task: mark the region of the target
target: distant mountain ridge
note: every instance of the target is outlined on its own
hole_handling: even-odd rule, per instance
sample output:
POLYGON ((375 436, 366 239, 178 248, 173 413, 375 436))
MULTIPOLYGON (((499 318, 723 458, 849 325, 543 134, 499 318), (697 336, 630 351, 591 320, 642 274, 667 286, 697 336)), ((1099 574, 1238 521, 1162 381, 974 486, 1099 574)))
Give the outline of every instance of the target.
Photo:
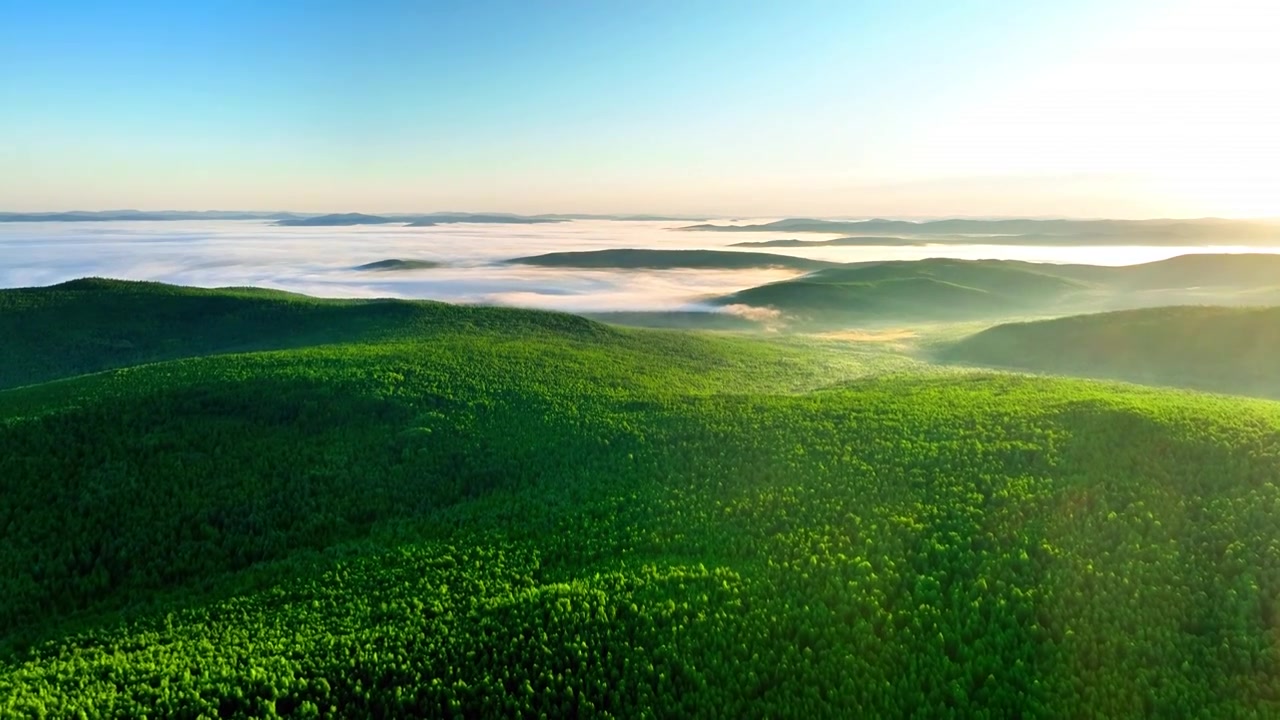
POLYGON ((435 213, 423 215, 371 215, 359 213, 342 213, 300 218, 285 218, 275 224, 282 226, 344 226, 374 224, 401 224, 411 227, 428 227, 445 224, 473 223, 500 224, 539 224, 561 222, 560 220, 505 214, 467 213, 435 213))
POLYGON ((78 211, 26 213, 0 212, 0 222, 83 222, 106 221, 163 221, 186 220, 285 220, 305 217, 305 214, 286 212, 222 211, 155 211, 117 210, 115 211, 78 211))
MULTIPOLYGON (((972 244, 979 237, 983 244, 1016 245, 1087 244, 1248 245, 1280 244, 1280 220, 1184 219, 1115 220, 1103 219, 1033 219, 1021 218, 987 219, 960 218, 920 221, 878 218, 863 220, 833 220, 813 218, 789 218, 766 223, 743 225, 706 222, 672 229, 681 231, 827 233, 849 236, 820 243, 832 245, 901 245, 921 243, 972 244)), ((0 222, 79 222, 207 220, 275 220, 277 225, 307 227, 397 224, 420 227, 460 223, 537 224, 581 220, 652 221, 678 222, 699 219, 680 215, 567 213, 528 215, 505 213, 444 212, 375 214, 367 213, 324 213, 281 211, 151 211, 123 209, 102 211, 0 212, 0 222)), ((768 240, 752 245, 803 247, 807 240, 768 240)))
POLYGON ((793 218, 752 225, 719 225, 707 223, 677 228, 684 231, 727 232, 814 232, 853 235, 924 236, 962 236, 930 241, 972 244, 975 236, 982 236, 983 244, 1120 244, 1160 242, 1167 244, 1280 244, 1280 223, 1254 220, 1233 220, 1213 218, 1181 220, 969 219, 949 219, 918 222, 883 219, 848 221, 793 218))
POLYGON ((717 269, 784 268, 807 271, 836 266, 837 263, 772 253, 686 249, 643 249, 622 248, 591 251, 558 252, 509 259, 506 263, 558 267, 608 269, 717 269))
POLYGON ((276 224, 282 226, 299 226, 303 227, 316 226, 348 226, 353 225, 376 224, 403 223, 404 219, 370 215, 359 213, 342 213, 300 218, 292 218, 279 220, 276 224))
POLYGON ((602 214, 580 213, 548 213, 536 215, 531 217, 559 220, 614 220, 619 221, 650 222, 662 221, 675 222, 704 221, 712 218, 705 216, 682 216, 655 214, 602 214))
POLYGON ((447 212, 381 215, 358 213, 300 213, 280 211, 147 211, 125 209, 106 211, 29 212, 0 212, 0 222, 87 222, 142 221, 219 220, 275 220, 278 226, 344 226, 368 224, 405 224, 419 227, 458 223, 537 224, 560 222, 564 219, 546 216, 527 216, 504 213, 481 213, 447 212))

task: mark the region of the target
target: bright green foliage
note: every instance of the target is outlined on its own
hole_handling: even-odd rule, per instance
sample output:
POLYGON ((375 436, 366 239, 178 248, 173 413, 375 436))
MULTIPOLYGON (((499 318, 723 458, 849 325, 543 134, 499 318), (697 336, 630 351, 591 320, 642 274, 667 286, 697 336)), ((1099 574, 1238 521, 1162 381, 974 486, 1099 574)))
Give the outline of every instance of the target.
POLYGON ((1186 255, 1147 264, 1115 267, 1037 263, 1002 260, 962 260, 939 258, 922 260, 853 263, 817 271, 804 276, 747 289, 716 299, 718 303, 773 307, 785 314, 794 325, 823 327, 1010 318, 1176 304, 1260 304, 1280 302, 1280 254, 1234 255, 1186 255))
POLYGON ((1199 389, 1280 398, 1280 308, 1177 306, 1096 314, 1025 323, 1011 323, 987 329, 941 350, 940 357, 948 361, 1199 389))
POLYGON ((798 278, 747 289, 719 299, 718 303, 774 307, 810 322, 896 322, 930 320, 948 320, 1019 314, 1089 288, 1085 283, 1057 276, 1035 264, 1007 261, 975 261, 934 259, 912 262, 857 263, 823 270, 798 278))
POLYGON ((767 252, 675 249, 647 249, 613 248, 604 250, 557 252, 511 259, 508 263, 560 267, 618 269, 665 269, 686 268, 709 269, 783 268, 799 270, 812 270, 834 266, 838 263, 767 252))
POLYGON ((739 315, 723 312, 695 311, 607 311, 603 312, 584 313, 584 317, 610 324, 638 327, 749 332, 762 330, 764 326, 758 321, 739 315))
MULTIPOLYGON (((551 314, 509 312, 501 322, 396 334, 386 341, 177 360, 0 393, 0 716, 512 717, 1266 717, 1280 712, 1280 653, 1273 640, 1280 605, 1280 407, 1271 403, 1125 388, 1090 382, 978 375, 890 375, 830 384, 856 371, 819 350, 699 335, 613 330, 551 314)), ((446 317, 467 318, 469 310, 441 307, 446 317)))
POLYGON ((466 308, 439 303, 386 300, 329 300, 254 288, 198 289, 151 283, 87 278, 45 288, 0 290, 0 389, 31 384, 69 376, 142 363, 227 352, 292 348, 350 341, 386 341, 398 338, 421 338, 445 330, 453 332, 470 327, 539 332, 555 330, 581 334, 607 333, 606 328, 571 315, 524 312, 500 308, 466 308))

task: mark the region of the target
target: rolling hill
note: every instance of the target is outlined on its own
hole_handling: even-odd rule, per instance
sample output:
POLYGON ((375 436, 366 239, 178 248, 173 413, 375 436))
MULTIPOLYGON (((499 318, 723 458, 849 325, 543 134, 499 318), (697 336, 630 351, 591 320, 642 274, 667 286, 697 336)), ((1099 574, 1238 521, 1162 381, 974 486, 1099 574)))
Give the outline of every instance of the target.
POLYGON ((31 213, 0 212, 0 222, 89 222, 134 221, 214 220, 282 220, 308 217, 308 214, 283 212, 222 211, 157 211, 116 210, 104 211, 35 212, 31 213))
POLYGON ((80 222, 135 221, 212 220, 275 220, 278 226, 347 226, 371 224, 408 224, 414 226, 429 226, 441 224, 464 223, 535 224, 559 222, 575 216, 526 216, 504 213, 479 213, 449 212, 385 215, 357 213, 333 213, 327 214, 280 212, 229 211, 157 211, 116 210, 104 211, 37 212, 33 213, 0 212, 0 222, 80 222))
POLYGON ((1273 620, 1279 595, 1280 404, 1083 381, 897 367, 888 375, 839 350, 732 336, 620 329, 561 314, 416 303, 336 303, 265 291, 197 289, 92 281, 14 292, 0 315, 24 332, 4 345, 9 357, 51 365, 44 381, 0 394, 0 713, 13 716, 312 717, 566 716, 663 717, 1248 717, 1280 712, 1273 620), (62 362, 67 341, 112 333, 118 321, 140 348, 172 347, 175 358, 79 376, 122 360, 105 351, 62 362), (228 340, 279 349, 205 355, 228 340), (294 327, 325 327, 327 335, 277 342, 294 327), (24 328, 38 320, 63 338, 50 343, 24 328), (149 322, 118 311, 143 306, 165 322, 149 322))
POLYGON ((616 249, 607 250, 559 252, 510 259, 507 263, 559 267, 616 269, 715 269, 782 268, 809 270, 831 267, 838 264, 830 262, 770 253, 706 250, 616 249))
POLYGON ((1238 305, 1280 300, 1280 254, 1191 254, 1151 263, 1123 266, 1064 265, 997 260, 958 260, 938 258, 922 260, 854 263, 823 269, 804 276, 750 288, 714 300, 720 305, 739 304, 774 309, 791 316, 794 323, 825 325, 990 319, 1205 302, 1238 305))
POLYGON ((1090 377, 1119 379, 1142 383, 1280 398, 1280 308, 1237 308, 1202 306, 1179 306, 1112 312, 1025 323, 1012 323, 989 328, 944 349, 939 356, 946 361, 1090 377))
POLYGON ((1242 290, 1280 287, 1280 254, 1262 253, 1240 254, 1189 254, 1149 263, 1116 267, 1066 266, 1056 272, 1073 277, 1086 278, 1105 283, 1117 291, 1182 289, 1219 289, 1242 290))
MULTIPOLYGON (((277 291, 251 288, 199 289, 152 283, 89 278, 43 288, 0 290, 0 335, 8 340, 0 345, 0 388, 40 383, 59 378, 146 363, 220 353, 271 350, 345 342, 385 340, 412 333, 427 335, 442 326, 479 327, 495 323, 513 326, 539 316, 501 308, 469 308, 422 301, 384 300, 326 300, 277 291)), ((536 320, 542 324, 586 324, 586 320, 568 315, 555 315, 536 320)))
POLYGON ((744 331, 756 331, 762 329, 761 324, 748 318, 726 312, 696 311, 607 311, 603 312, 584 313, 584 317, 606 323, 634 327, 681 329, 744 331))
POLYGON ((311 227, 345 226, 402 223, 406 222, 405 218, 389 217, 359 213, 342 213, 315 216, 288 218, 277 221, 275 225, 284 226, 311 227))
POLYGON ((389 272, 436 268, 442 265, 437 261, 393 259, 387 259, 361 265, 354 268, 356 270, 389 272))
POLYGON ((706 223, 677 228, 686 231, 721 232, 802 232, 929 237, 931 242, 941 242, 1031 245, 1036 244, 1059 245, 1165 244, 1170 245, 1280 245, 1280 223, 1272 221, 1234 220, 1211 218, 1190 220, 964 219, 950 219, 916 222, 912 221, 877 219, 851 221, 793 218, 749 225, 729 225, 706 223))
POLYGON ((1012 315, 1034 310, 1091 289, 1086 283, 1052 274, 1052 267, 1007 261, 934 260, 857 263, 822 270, 804 276, 743 290, 715 300, 722 305, 739 304, 778 309, 802 323, 893 323, 907 321, 950 320, 1012 315))

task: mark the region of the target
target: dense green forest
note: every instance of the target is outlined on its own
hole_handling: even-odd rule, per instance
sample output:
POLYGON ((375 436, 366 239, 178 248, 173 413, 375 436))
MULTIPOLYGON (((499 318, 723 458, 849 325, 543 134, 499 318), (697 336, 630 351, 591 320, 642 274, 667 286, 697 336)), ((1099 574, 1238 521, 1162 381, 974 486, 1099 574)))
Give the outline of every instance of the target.
POLYGON ((4 384, 0 400, 0 712, 3 717, 1135 717, 1269 717, 1280 713, 1280 604, 1280 404, 1087 381, 932 368, 837 344, 620 328, 554 313, 401 302, 338 302, 253 290, 207 291, 148 284, 87 281, 0 294, 4 384))
POLYGON ((855 263, 821 270, 796 278, 747 289, 716 299, 720 303, 773 308, 786 313, 801 325, 822 324, 842 325, 851 322, 876 324, 1011 316, 1040 309, 1073 295, 1080 295, 1092 289, 1087 283, 1055 273, 1055 266, 1009 261, 932 260, 855 263))
POLYGON ((722 330, 742 332, 754 332, 762 330, 762 325, 757 321, 738 315, 726 312, 691 311, 608 311, 586 313, 582 316, 605 323, 635 327, 698 329, 707 330, 722 330))
POLYGON ((942 349, 938 356, 945 361, 1091 377, 1121 379, 1140 383, 1186 387, 1212 391, 1280 398, 1280 308, 1189 306, 1175 306, 1086 315, 1023 323, 1011 323, 990 328, 942 349))
POLYGON ((1000 260, 965 260, 938 258, 915 261, 881 261, 852 263, 821 269, 802 276, 749 288, 713 300, 716 304, 766 307, 782 313, 789 326, 800 329, 974 320, 994 320, 1180 304, 1214 304, 1247 305, 1280 304, 1280 254, 1191 254, 1155 262, 1124 266, 1071 265, 1000 260))
POLYGON ((304 347, 343 342, 384 342, 402 338, 420 338, 446 329, 452 332, 486 328, 534 330, 559 329, 608 334, 606 327, 570 315, 532 313, 500 308, 467 308, 423 301, 377 300, 331 300, 256 288, 197 289, 152 283, 89 278, 44 288, 0 290, 0 385, 0 389, 143 363, 227 352, 304 347))

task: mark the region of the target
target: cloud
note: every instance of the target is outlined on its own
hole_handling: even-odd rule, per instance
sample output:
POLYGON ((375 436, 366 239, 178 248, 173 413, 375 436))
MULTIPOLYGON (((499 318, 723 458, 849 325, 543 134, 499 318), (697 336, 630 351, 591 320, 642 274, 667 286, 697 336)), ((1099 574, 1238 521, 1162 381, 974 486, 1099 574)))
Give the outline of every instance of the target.
POLYGON ((776 323, 781 321, 784 317, 781 311, 770 307, 760 307, 743 304, 731 304, 722 307, 723 312, 761 323, 776 323))
POLYGON ((793 276, 791 271, 591 270, 504 265, 501 261, 533 253, 618 247, 722 247, 733 239, 720 237, 694 238, 667 230, 682 223, 586 221, 534 226, 465 225, 424 228, 365 226, 331 228, 277 227, 263 222, 203 221, 195 222, 25 223, 0 224, 0 287, 47 285, 86 276, 149 280, 204 287, 261 286, 327 297, 392 297, 510 305, 579 312, 623 310, 684 310, 705 299, 793 276), (371 273, 354 270, 358 265, 392 258, 440 262, 442 267, 399 272, 371 273))
MULTIPOLYGON (((783 320, 762 308, 709 306, 706 300, 797 275, 789 270, 593 270, 505 265, 502 260, 539 253, 616 248, 691 248, 724 249, 743 238, 737 234, 669 231, 689 223, 582 221, 530 226, 456 225, 421 228, 362 226, 333 228, 279 227, 256 221, 98 222, 94 223, 0 223, 0 287, 47 285, 87 276, 157 281, 205 287, 260 286, 326 297, 392 297, 510 305, 578 312, 623 311, 719 310, 768 323, 783 320), (356 266, 388 259, 424 260, 442 263, 444 267, 398 272, 373 273, 355 270, 356 266)), ((1155 260, 1197 250, 1185 248, 971 246, 797 248, 788 254, 843 262, 933 257, 1004 258, 1038 261, 1122 264, 1155 260)), ((784 239, 788 234, 758 233, 752 240, 784 239)))

